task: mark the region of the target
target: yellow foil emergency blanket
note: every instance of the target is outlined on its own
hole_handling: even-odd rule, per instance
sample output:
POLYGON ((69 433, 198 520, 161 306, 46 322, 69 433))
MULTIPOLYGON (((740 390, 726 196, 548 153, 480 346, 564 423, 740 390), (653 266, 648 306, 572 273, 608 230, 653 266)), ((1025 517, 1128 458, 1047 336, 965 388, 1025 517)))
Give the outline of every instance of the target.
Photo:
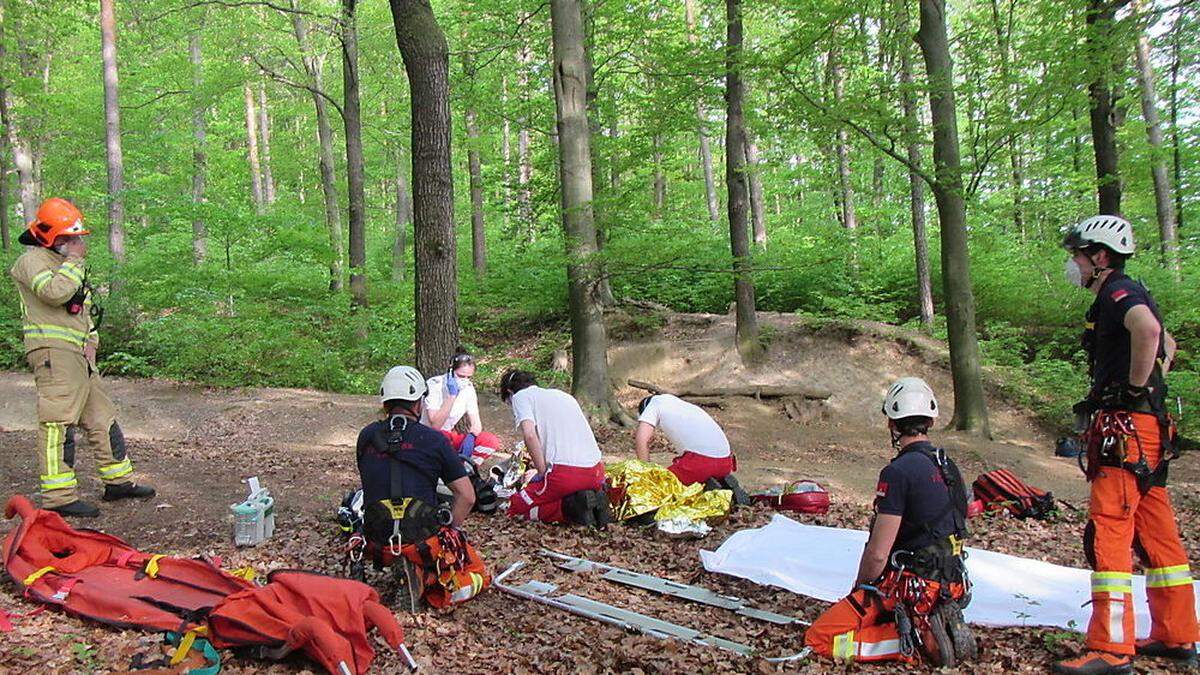
POLYGON ((614 516, 620 521, 659 509, 655 516, 656 520, 684 518, 695 521, 726 515, 730 509, 732 494, 728 489, 705 492, 702 484, 683 485, 676 476, 660 465, 633 459, 606 465, 606 473, 612 488, 617 491, 624 490, 624 496, 615 507, 614 516))

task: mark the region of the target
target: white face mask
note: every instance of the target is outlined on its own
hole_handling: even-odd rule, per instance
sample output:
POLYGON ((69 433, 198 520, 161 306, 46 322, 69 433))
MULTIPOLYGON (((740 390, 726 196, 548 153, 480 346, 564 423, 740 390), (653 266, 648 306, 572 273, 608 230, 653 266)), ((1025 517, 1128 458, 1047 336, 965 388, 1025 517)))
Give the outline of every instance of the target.
POLYGON ((1077 262, 1072 257, 1066 260, 1064 272, 1068 283, 1076 287, 1083 287, 1083 273, 1077 262))

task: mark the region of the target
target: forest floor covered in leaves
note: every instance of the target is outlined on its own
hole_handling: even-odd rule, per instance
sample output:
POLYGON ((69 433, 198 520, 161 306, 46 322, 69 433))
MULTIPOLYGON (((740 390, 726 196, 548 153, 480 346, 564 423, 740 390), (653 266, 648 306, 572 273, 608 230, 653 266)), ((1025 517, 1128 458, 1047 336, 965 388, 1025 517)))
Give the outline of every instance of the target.
MULTIPOLYGON (((227 569, 250 565, 260 572, 297 567, 340 574, 342 541, 333 517, 342 495, 357 484, 352 447, 357 429, 375 414, 374 398, 295 390, 219 390, 157 381, 113 380, 109 382, 120 409, 141 479, 159 489, 157 498, 139 503, 102 504, 103 516, 76 524, 116 534, 143 551, 181 556, 220 555, 227 569), (228 507, 243 491, 242 479, 257 474, 278 498, 275 538, 258 548, 234 548, 228 507)), ((830 486, 834 503, 828 516, 795 516, 806 523, 865 528, 874 476, 890 455, 885 434, 876 424, 878 382, 921 365, 936 389, 947 392, 948 375, 917 350, 878 338, 829 336, 798 330, 777 335, 772 347, 777 363, 769 377, 824 377, 836 394, 813 415, 791 420, 769 401, 741 401, 713 409, 738 449, 744 485, 752 489, 801 477, 817 478, 830 486), (842 346, 835 360, 822 350, 835 341, 842 346)), ((768 624, 557 569, 534 552, 547 548, 745 597, 756 606, 813 620, 826 603, 702 570, 697 550, 714 549, 736 530, 764 525, 773 512, 758 507, 737 511, 702 541, 671 540, 646 530, 616 524, 603 532, 516 522, 500 516, 472 516, 467 529, 495 574, 519 559, 531 562, 513 581, 536 578, 588 596, 749 644, 766 656, 790 655, 802 648, 803 630, 768 624)), ((453 612, 399 613, 410 649, 428 673, 687 672, 828 672, 837 668, 820 660, 775 664, 714 649, 638 636, 491 590, 453 612)), ((993 423, 997 438, 989 443, 946 433, 945 443, 958 457, 968 480, 981 470, 1003 465, 1067 498, 1058 521, 1047 523, 992 516, 971 521, 973 546, 1081 568, 1084 482, 1066 460, 1053 460, 1049 437, 1018 410, 997 401, 993 423)), ((116 630, 49 611, 14 619, 15 631, 0 636, 0 672, 121 672, 143 647, 144 634, 116 630)), ((620 375, 665 382, 690 359, 716 380, 739 376, 736 369, 708 353, 699 333, 720 338, 721 320, 669 327, 660 340, 619 346, 611 357, 620 375), (662 355, 664 339, 676 347, 662 355)), ((0 374, 0 488, 5 495, 29 493, 35 479, 32 387, 26 374, 0 374)), ((1080 636, 1052 628, 979 629, 983 656, 960 672, 1044 672, 1052 661, 1081 647, 1080 636)), ((1200 470, 1185 459, 1173 467, 1174 498, 1191 559, 1200 560, 1200 470)), ((276 664, 225 654, 225 673, 318 671, 314 664, 297 656, 276 664)), ((631 455, 631 433, 606 429, 597 434, 608 462, 631 455)), ((512 441, 506 410, 484 389, 481 398, 485 423, 512 441)), ((0 592, 0 609, 19 615, 33 610, 7 578, 0 592)), ((98 501, 99 487, 84 449, 79 463, 82 494, 98 501)), ((382 650, 373 672, 401 672, 399 658, 382 650)), ((1141 659, 1139 672, 1171 672, 1167 662, 1141 659)), ((896 665, 853 667, 864 672, 897 672, 896 665)), ((639 392, 622 390, 622 401, 635 402, 639 392)), ((386 574, 368 579, 386 591, 386 574)))

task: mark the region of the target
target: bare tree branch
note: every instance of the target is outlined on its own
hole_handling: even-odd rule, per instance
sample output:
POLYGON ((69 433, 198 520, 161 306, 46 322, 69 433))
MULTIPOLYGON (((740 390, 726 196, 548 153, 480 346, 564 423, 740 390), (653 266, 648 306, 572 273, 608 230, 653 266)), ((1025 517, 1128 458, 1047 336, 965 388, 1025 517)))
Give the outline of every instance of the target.
POLYGON ((781 69, 782 79, 811 106, 825 116, 852 129, 882 152, 898 162, 923 179, 932 189, 937 186, 937 179, 919 166, 910 163, 906 157, 896 152, 894 138, 890 146, 886 145, 869 130, 849 119, 835 114, 827 107, 817 102, 802 88, 795 84, 786 70, 781 69))
POLYGON ((263 63, 255 56, 250 56, 261 71, 273 80, 291 88, 309 91, 312 94, 320 96, 328 101, 337 111, 339 115, 344 117, 344 112, 341 106, 337 101, 322 90, 310 84, 293 81, 282 75, 263 63))
POLYGON ((189 94, 191 90, 172 90, 163 92, 152 98, 142 103, 133 105, 124 105, 120 106, 120 109, 125 110, 132 110, 146 107, 166 97, 174 95, 189 94))
POLYGON ((268 0, 193 0, 192 2, 173 8, 152 16, 144 21, 149 22, 155 22, 174 14, 201 7, 213 5, 228 8, 238 8, 254 6, 262 6, 293 14, 297 14, 337 20, 337 17, 277 4, 268 0))

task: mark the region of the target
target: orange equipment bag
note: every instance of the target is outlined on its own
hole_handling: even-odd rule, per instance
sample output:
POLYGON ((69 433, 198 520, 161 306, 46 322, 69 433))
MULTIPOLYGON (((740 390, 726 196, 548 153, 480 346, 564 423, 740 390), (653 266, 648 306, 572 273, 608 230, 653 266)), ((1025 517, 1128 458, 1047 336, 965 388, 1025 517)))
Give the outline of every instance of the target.
POLYGON ((424 598, 434 608, 444 608, 464 602, 476 596, 491 584, 492 579, 481 557, 462 532, 450 527, 442 527, 438 533, 421 542, 404 546, 401 553, 423 574, 424 598))

